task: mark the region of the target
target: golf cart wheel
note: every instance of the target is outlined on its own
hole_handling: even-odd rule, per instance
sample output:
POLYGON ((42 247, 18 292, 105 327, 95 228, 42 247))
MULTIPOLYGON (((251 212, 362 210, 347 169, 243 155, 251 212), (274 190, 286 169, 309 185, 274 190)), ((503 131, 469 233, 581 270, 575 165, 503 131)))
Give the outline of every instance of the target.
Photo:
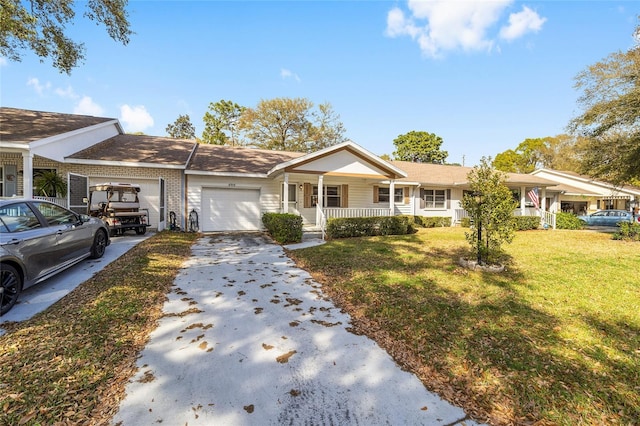
POLYGON ((144 235, 146 232, 146 227, 142 226, 140 227, 135 228, 135 231, 137 235, 144 235))

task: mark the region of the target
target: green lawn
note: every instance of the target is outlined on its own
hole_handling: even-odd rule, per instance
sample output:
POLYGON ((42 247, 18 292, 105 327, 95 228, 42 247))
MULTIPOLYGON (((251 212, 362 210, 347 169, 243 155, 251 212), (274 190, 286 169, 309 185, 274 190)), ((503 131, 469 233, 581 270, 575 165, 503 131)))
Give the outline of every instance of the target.
MULTIPOLYGON (((513 244, 505 246, 511 259, 507 273, 495 274, 468 271, 457 266, 457 258, 468 253, 463 228, 436 228, 405 236, 338 240, 290 254, 324 284, 324 288, 353 318, 353 331, 373 336, 402 365, 416 373, 429 388, 463 407, 476 418, 495 424, 629 424, 637 424, 640 417, 640 243, 612 241, 610 235, 584 231, 535 231, 518 233, 513 244)), ((165 297, 197 234, 162 232, 145 241, 49 309, 28 321, 5 325, 9 333, 0 337, 0 425, 107 424, 117 409, 126 384, 135 369, 135 360, 162 313, 165 297)))
POLYGON ((325 290, 353 316, 355 331, 373 336, 398 362, 419 375, 427 387, 463 407, 476 418, 495 424, 522 424, 537 421, 541 424, 638 424, 640 417, 640 244, 613 240, 610 234, 587 231, 520 231, 512 244, 504 247, 509 258, 507 271, 499 274, 469 271, 458 266, 457 260, 469 252, 462 228, 421 229, 416 235, 336 240, 321 246, 291 252, 291 256, 325 285, 325 290))

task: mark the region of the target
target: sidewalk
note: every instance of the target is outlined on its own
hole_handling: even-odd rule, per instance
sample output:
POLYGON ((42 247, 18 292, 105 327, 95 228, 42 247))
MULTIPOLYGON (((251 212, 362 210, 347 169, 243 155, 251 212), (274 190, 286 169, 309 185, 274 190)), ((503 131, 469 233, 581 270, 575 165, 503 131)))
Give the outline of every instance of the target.
POLYGON ((287 258, 282 248, 265 240, 261 235, 206 235, 192 247, 193 254, 177 277, 164 308, 165 314, 138 361, 139 369, 126 388, 126 395, 112 423, 126 426, 163 424, 218 425, 476 425, 467 419, 464 411, 428 392, 416 377, 400 369, 389 356, 370 339, 348 332, 350 318, 324 297, 319 284, 287 258))

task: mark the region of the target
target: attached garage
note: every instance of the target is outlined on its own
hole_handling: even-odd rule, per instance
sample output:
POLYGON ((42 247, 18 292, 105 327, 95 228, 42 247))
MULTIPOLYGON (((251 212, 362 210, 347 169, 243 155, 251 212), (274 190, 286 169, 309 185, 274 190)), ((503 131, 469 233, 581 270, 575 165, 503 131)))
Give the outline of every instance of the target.
POLYGON ((254 189, 222 188, 203 188, 201 196, 202 202, 200 224, 201 230, 205 232, 220 231, 253 231, 261 229, 260 189, 254 189))
POLYGON ((149 223, 151 228, 158 229, 160 218, 159 205, 160 207, 160 186, 159 179, 147 179, 135 178, 117 177, 119 178, 89 177, 89 185, 94 185, 109 182, 122 182, 140 185, 141 190, 139 194, 140 208, 148 211, 149 215, 149 223))

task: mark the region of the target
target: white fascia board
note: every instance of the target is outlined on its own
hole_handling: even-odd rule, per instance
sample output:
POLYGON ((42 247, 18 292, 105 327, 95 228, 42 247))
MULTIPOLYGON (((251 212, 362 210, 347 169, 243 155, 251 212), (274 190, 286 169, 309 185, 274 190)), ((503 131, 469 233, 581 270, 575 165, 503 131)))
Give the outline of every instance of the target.
POLYGON ((269 177, 265 174, 251 173, 229 172, 222 172, 200 171, 186 170, 184 174, 191 175, 209 176, 222 177, 229 177, 252 178, 257 178, 266 179, 269 177))
POLYGON ((273 167, 267 174, 270 175, 288 167, 303 162, 305 162, 316 157, 320 157, 335 151, 338 151, 348 147, 353 149, 369 159, 373 163, 380 167, 386 168, 391 170, 403 177, 407 176, 406 172, 383 160, 374 154, 366 150, 352 141, 347 141, 340 144, 334 145, 323 149, 279 164, 273 167))
MULTIPOLYGON (((422 185, 418 182, 400 181, 395 181, 394 179, 394 185, 399 186, 419 186, 422 185)), ((382 184, 389 184, 392 182, 389 180, 385 180, 380 182, 382 184)))
POLYGON ((4 152, 28 152, 29 150, 29 146, 27 143, 9 142, 4 142, 0 141, 0 147, 3 151, 4 152))
POLYGON ((29 150, 34 154, 60 162, 64 162, 64 158, 72 154, 115 136, 121 133, 121 127, 116 119, 92 126, 57 135, 29 143, 29 150))
MULTIPOLYGON (((629 194, 640 195, 640 190, 626 187, 617 187, 611 184, 604 182, 595 180, 588 177, 577 176, 564 173, 560 171, 542 168, 530 173, 536 175, 540 174, 544 175, 546 173, 564 179, 561 183, 571 185, 565 181, 567 180, 579 183, 582 183, 602 188, 606 190, 620 192, 629 194)), ((544 178, 551 180, 554 178, 547 178, 544 178)), ((598 195, 604 195, 603 193, 598 195)))
POLYGON ((183 165, 172 165, 153 163, 132 162, 122 161, 91 160, 79 159, 71 159, 69 158, 64 160, 64 163, 71 164, 89 165, 102 166, 110 166, 133 167, 153 168, 174 169, 183 169, 186 167, 183 165))

